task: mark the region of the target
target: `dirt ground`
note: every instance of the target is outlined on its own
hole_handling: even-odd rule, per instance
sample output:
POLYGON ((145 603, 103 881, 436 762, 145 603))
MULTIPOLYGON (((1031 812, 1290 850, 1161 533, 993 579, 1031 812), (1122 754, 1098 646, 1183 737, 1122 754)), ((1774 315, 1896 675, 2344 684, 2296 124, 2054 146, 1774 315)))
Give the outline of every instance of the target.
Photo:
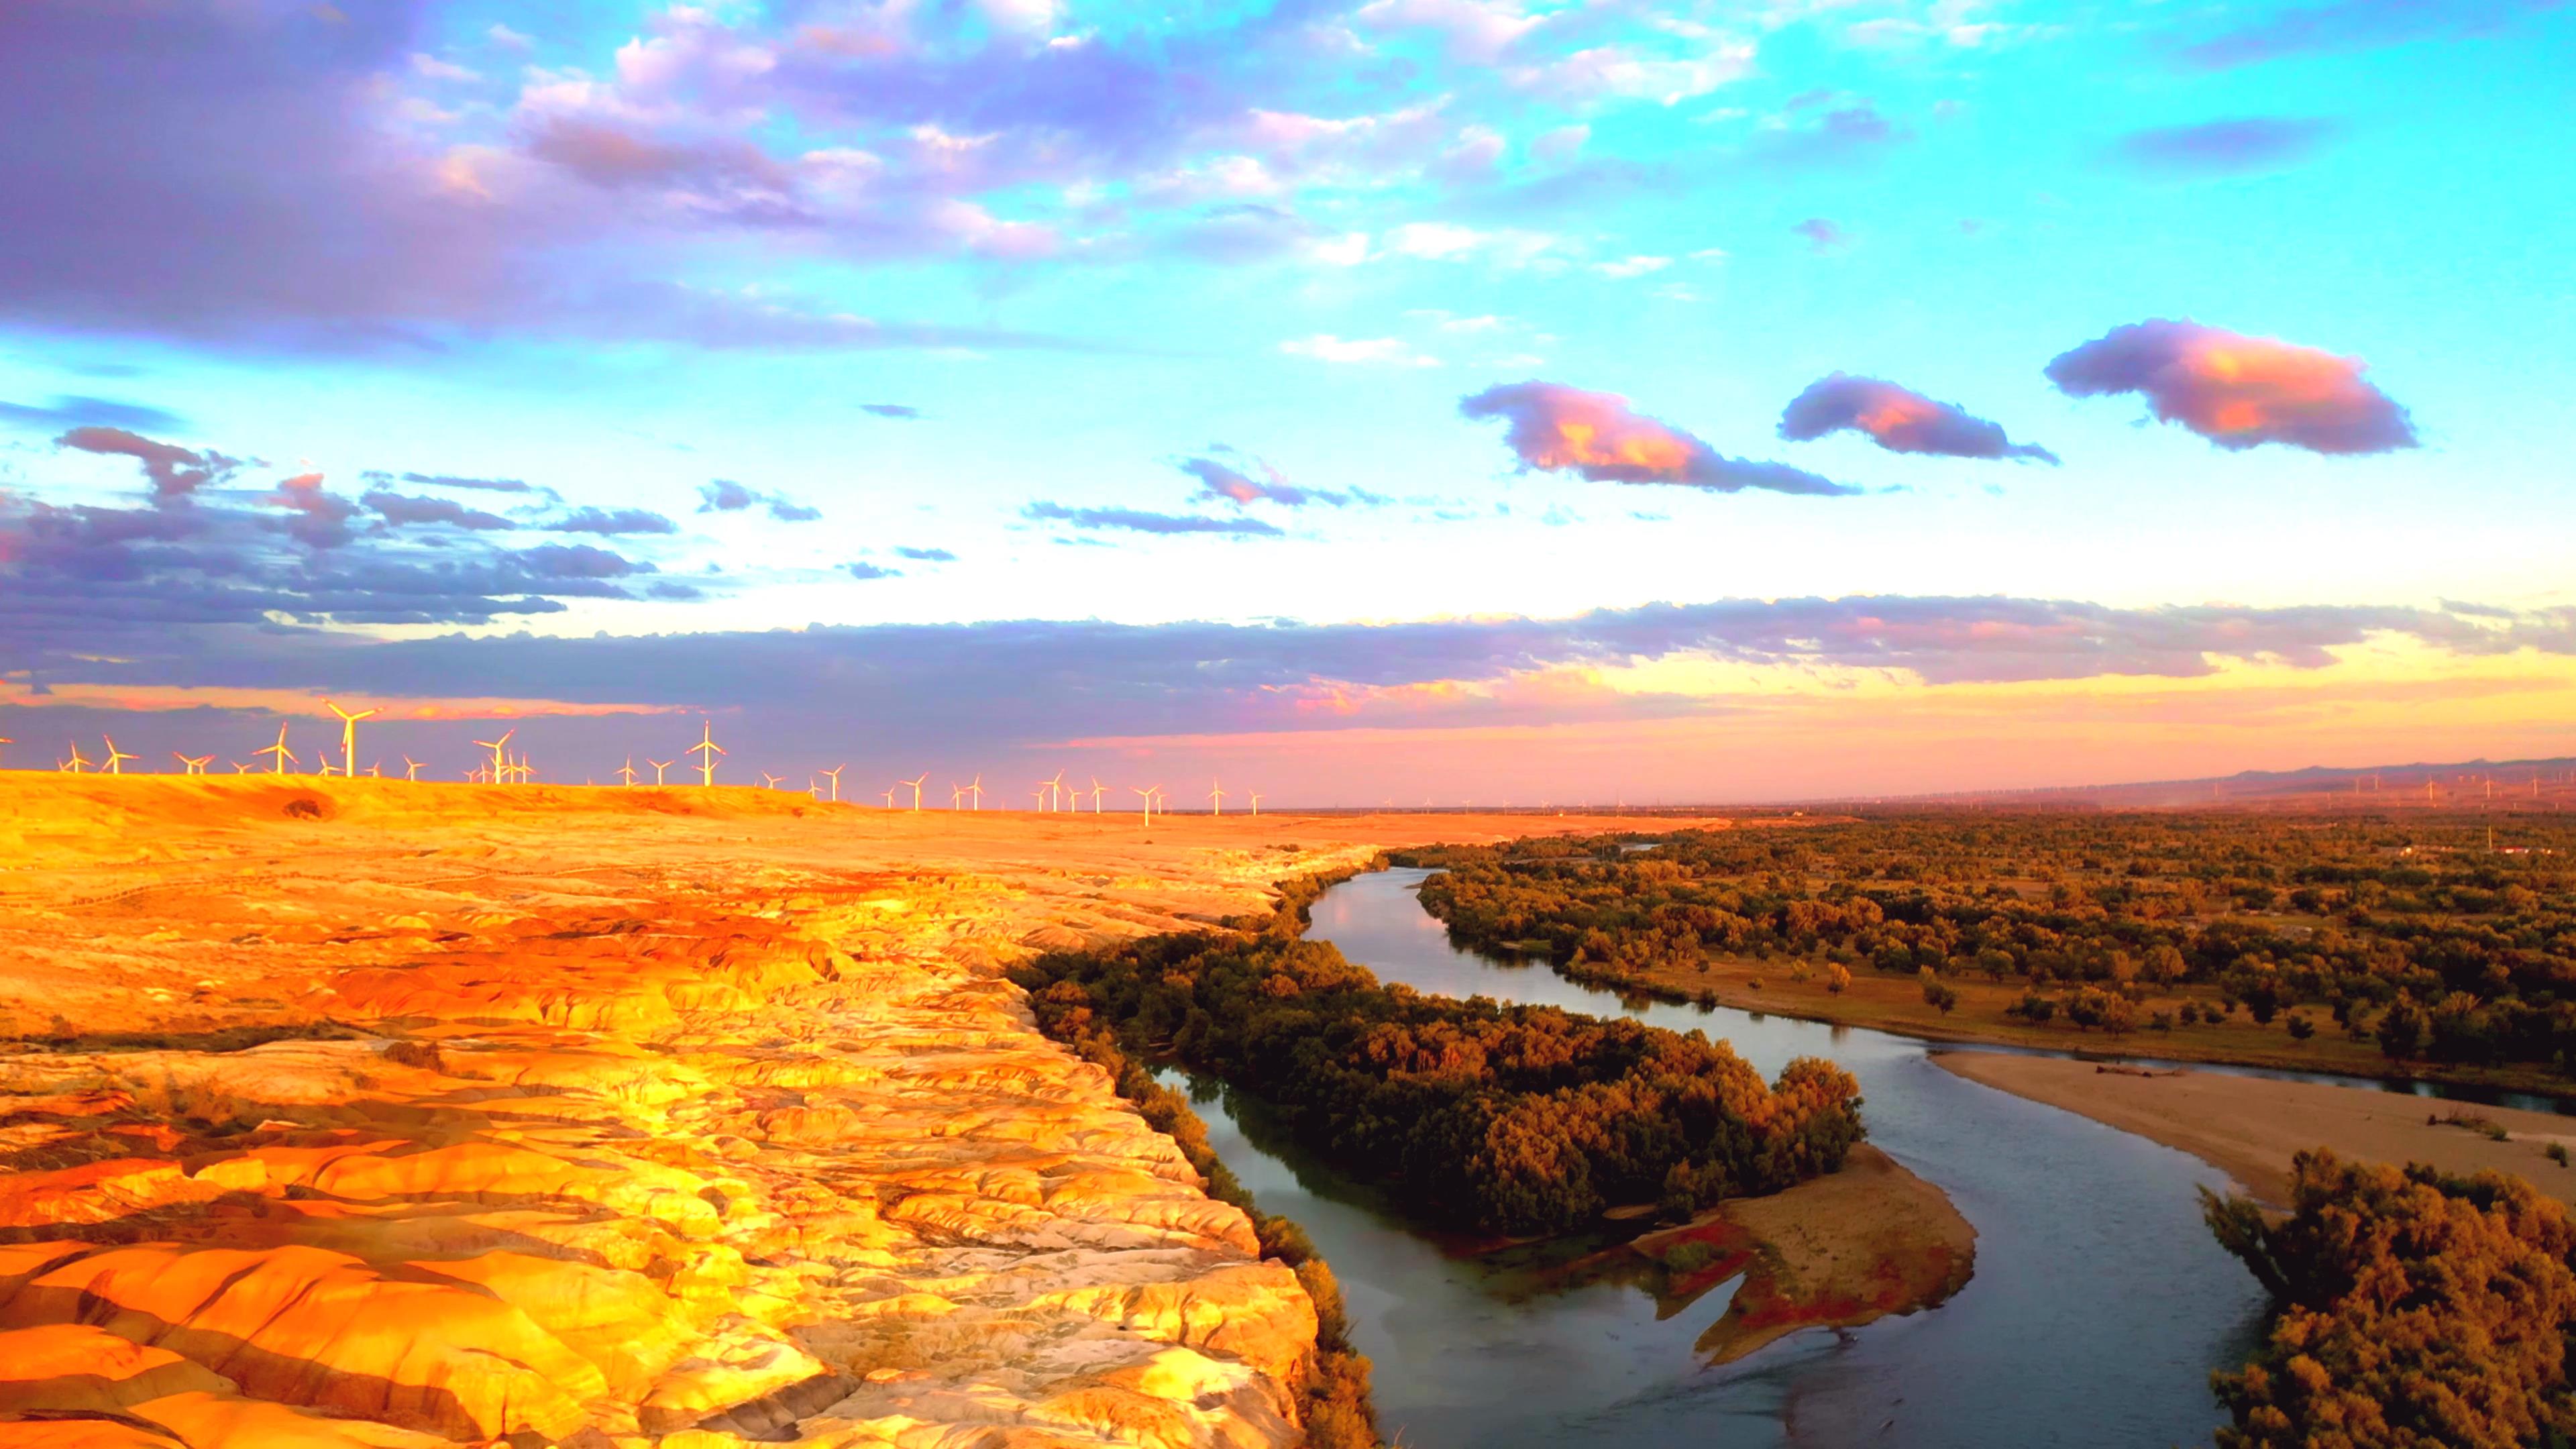
POLYGON ((1958 1050, 1934 1054, 1936 1062, 1961 1077, 2084 1115, 2200 1157, 2273 1206, 2285 1206, 2291 1159, 2299 1151, 2325 1146, 2348 1158, 2394 1163, 2425 1162, 2453 1172, 2493 1170, 2521 1175, 2547 1193, 2576 1204, 2576 1168, 2560 1165, 2545 1154, 2553 1143, 2576 1151, 2576 1118, 2433 1099, 2363 1087, 2280 1081, 2201 1071, 2144 1075, 2084 1061, 1958 1050), (2473 1126, 2428 1123, 2428 1119, 2457 1113, 2485 1120, 2508 1135, 2500 1141, 2473 1126))

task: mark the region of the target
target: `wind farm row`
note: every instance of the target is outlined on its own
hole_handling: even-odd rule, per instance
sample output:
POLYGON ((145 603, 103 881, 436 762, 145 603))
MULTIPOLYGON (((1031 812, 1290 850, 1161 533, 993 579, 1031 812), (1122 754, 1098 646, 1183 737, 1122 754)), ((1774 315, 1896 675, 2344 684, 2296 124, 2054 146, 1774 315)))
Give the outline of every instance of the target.
MULTIPOLYGON (((337 762, 327 745, 315 748, 310 764, 289 745, 289 726, 281 720, 275 742, 228 763, 235 775, 386 778, 382 758, 358 769, 358 724, 377 713, 376 709, 349 711, 324 700, 342 725, 337 762)), ((485 756, 457 772, 462 782, 493 785, 534 783, 538 773, 526 750, 512 751, 515 726, 492 739, 471 741, 485 756)), ((1093 814, 1106 814, 1105 801, 1119 792, 1094 776, 1087 787, 1067 784, 1063 770, 1032 787, 1033 812, 1080 813, 1087 797, 1093 814)), ((719 760, 730 753, 712 739, 712 721, 704 723, 701 741, 668 760, 645 759, 656 787, 668 787, 667 771, 689 756, 700 787, 715 787, 719 760)), ((102 735, 103 755, 92 760, 75 739, 55 767, 62 773, 125 774, 124 764, 141 760, 102 735)), ((804 792, 821 802, 840 803, 845 764, 811 773, 804 792)), ((886 809, 896 809, 899 794, 910 790, 908 811, 923 810, 928 772, 908 780, 897 780, 878 793, 886 809)), ((980 772, 971 781, 951 784, 951 810, 983 811, 986 789, 980 772)), ((1146 819, 1169 812, 1169 793, 1159 784, 1128 788, 1146 819)), ((1206 797, 1211 815, 1223 816, 1228 798, 1247 798, 1251 816, 1259 816, 1263 793, 1230 792, 1214 780, 1206 797)), ((206 776, 219 756, 170 752, 184 776, 206 776)), ((613 772, 621 787, 636 787, 642 774, 631 755, 613 772)), ((402 781, 418 782, 429 763, 400 754, 402 781)), ((786 789, 786 776, 755 771, 762 789, 786 789)), ((19 742, 0 736, 0 749, 19 742)))

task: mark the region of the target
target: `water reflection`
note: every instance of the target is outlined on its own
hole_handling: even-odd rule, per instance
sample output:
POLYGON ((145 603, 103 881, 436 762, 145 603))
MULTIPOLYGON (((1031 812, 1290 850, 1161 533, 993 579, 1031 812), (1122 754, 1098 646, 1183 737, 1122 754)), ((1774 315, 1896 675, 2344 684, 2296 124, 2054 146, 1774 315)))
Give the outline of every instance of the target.
POLYGON ((1955 1077, 1930 1063, 1923 1043, 1876 1032, 1728 1010, 1636 1001, 1569 983, 1544 967, 1498 963, 1457 951, 1412 894, 1426 871, 1380 871, 1334 888, 1314 905, 1312 932, 1386 979, 1434 992, 1553 1004, 1723 1037, 1768 1075, 1797 1055, 1831 1056, 1860 1078, 1873 1141, 1947 1191, 1979 1232, 1977 1276, 1944 1308, 1845 1334, 1803 1333, 1722 1370, 1698 1368, 1690 1344, 1724 1310, 1731 1288, 1714 1292, 1662 1323, 1645 1291, 1609 1284, 1528 1297, 1489 1265, 1455 1257, 1372 1206, 1368 1197, 1277 1142, 1211 1096, 1202 1107, 1217 1151, 1267 1209, 1299 1219, 1341 1277, 1354 1318, 1353 1340, 1377 1362, 1377 1397, 1388 1426, 1412 1446, 1887 1444, 1930 1446, 2194 1444, 2218 1422, 2206 1374, 2246 1356, 2263 1307, 2258 1288, 2200 1225, 2192 1185, 2223 1179, 2187 1155, 1955 1077))

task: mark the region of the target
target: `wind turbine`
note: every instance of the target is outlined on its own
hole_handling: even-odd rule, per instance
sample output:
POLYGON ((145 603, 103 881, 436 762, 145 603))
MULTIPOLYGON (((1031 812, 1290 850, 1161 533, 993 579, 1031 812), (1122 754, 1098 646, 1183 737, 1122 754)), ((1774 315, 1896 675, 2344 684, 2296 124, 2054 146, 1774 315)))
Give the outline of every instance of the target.
POLYGON ((1222 813, 1222 801, 1226 794, 1222 789, 1219 782, 1212 780, 1212 788, 1210 794, 1212 805, 1212 816, 1221 817, 1222 813))
POLYGON ((966 792, 964 786, 952 782, 952 812, 963 809, 963 800, 966 792))
POLYGON ((701 755, 702 785, 711 786, 713 781, 714 758, 726 753, 721 747, 714 744, 711 733, 711 720, 703 722, 701 744, 683 752, 701 755))
POLYGON ((1259 812, 1259 804, 1263 796, 1257 792, 1251 792, 1249 796, 1251 807, 1251 815, 1257 819, 1259 812))
POLYGON ((491 780, 494 784, 506 780, 506 760, 502 749, 516 732, 514 727, 509 731, 505 732, 497 739, 492 741, 474 740, 476 745, 492 750, 491 780))
POLYGON ((841 775, 846 768, 845 764, 819 773, 831 781, 830 794, 830 802, 837 803, 838 798, 838 788, 841 775))
POLYGON ((1155 794, 1159 787, 1130 787, 1132 792, 1140 795, 1144 822, 1150 828, 1155 794))
POLYGON ((664 784, 664 772, 668 766, 676 762, 670 761, 655 762, 648 759, 648 763, 652 765, 655 770, 657 787, 664 784))
POLYGON ((71 744, 71 754, 68 760, 58 763, 58 770, 76 774, 85 772, 92 762, 81 754, 76 739, 71 744))
POLYGON ((369 778, 381 778, 381 760, 371 763, 368 773, 369 778))
POLYGON ((881 797, 884 802, 884 808, 892 810, 892 801, 898 787, 890 786, 881 792, 881 797))
POLYGON ((1092 777, 1091 794, 1094 800, 1095 810, 1096 815, 1102 813, 1102 799, 1107 790, 1096 777, 1092 777))
POLYGON ((760 777, 764 783, 765 787, 773 790, 777 789, 783 777, 761 771, 760 777))
POLYGON ((403 757, 407 772, 406 780, 417 782, 417 771, 421 766, 421 762, 414 761, 407 756, 403 757))
POLYGON ((1060 769, 1056 775, 1045 783, 1049 791, 1049 808, 1058 810, 1062 808, 1062 773, 1060 769))
POLYGON ((203 757, 192 757, 173 751, 173 756, 184 765, 183 773, 192 776, 205 774, 205 768, 214 757, 210 755, 203 757))
POLYGON ((249 773, 250 766, 244 762, 238 761, 229 762, 237 775, 249 773))
POLYGON ((1045 813, 1047 806, 1048 790, 1042 781, 1033 791, 1033 797, 1034 801, 1033 810, 1038 813, 1045 813))
POLYGON ((632 764, 632 758, 630 754, 618 772, 625 787, 632 787, 637 773, 632 764))
POLYGON ((300 763, 286 745, 287 725, 281 720, 276 744, 254 752, 254 758, 260 755, 274 755, 274 774, 284 776, 288 763, 300 763))
POLYGON ((341 718, 344 724, 342 772, 344 776, 354 776, 354 748, 357 722, 379 713, 377 709, 362 710, 354 714, 342 709, 327 698, 324 705, 341 718))
POLYGON ((913 790, 912 810, 917 813, 921 807, 921 799, 922 787, 927 778, 927 771, 921 776, 909 781, 898 782, 909 787, 913 790))
POLYGON ((983 791, 979 774, 968 784, 967 793, 970 798, 971 808, 976 811, 980 812, 980 802, 983 791))
POLYGON ((102 761, 103 771, 110 774, 121 774, 120 761, 138 759, 135 755, 118 750, 111 738, 105 737, 107 751, 106 758, 102 761))

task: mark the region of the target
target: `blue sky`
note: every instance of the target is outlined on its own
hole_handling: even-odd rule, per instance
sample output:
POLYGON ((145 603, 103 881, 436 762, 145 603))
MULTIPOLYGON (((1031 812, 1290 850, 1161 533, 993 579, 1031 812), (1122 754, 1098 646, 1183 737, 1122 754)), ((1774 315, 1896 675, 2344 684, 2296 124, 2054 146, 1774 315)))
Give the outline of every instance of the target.
POLYGON ((2530 0, 2103 4, 1897 0, 1686 6, 1411 0, 1164 9, 1003 0, 964 5, 78 5, 41 0, 0 20, 1 188, 24 202, 0 249, 0 571, 24 604, 0 648, 0 731, 42 737, 134 712, 134 735, 252 737, 335 689, 442 719, 632 709, 565 739, 657 739, 693 710, 772 732, 778 768, 1114 759, 1134 768, 1275 770, 1290 793, 1395 791, 1459 758, 1542 742, 1572 790, 1617 787, 1596 760, 1659 753, 1685 789, 1728 795, 2031 783, 2424 753, 2561 753, 2576 605, 2566 590, 2570 184, 2565 81, 2576 11, 2530 0), (1497 652, 1492 631, 1655 605, 1883 599, 1832 639, 1744 623, 1631 649, 1614 635, 1497 652), (1078 630, 974 685, 912 677, 893 625, 955 625, 979 649, 1020 621, 1094 621, 1129 627, 1114 649, 1078 630), (856 629, 781 655, 774 689, 692 682, 647 648, 811 624, 856 629), (1383 625, 1465 617, 1491 629, 1418 656, 1363 628, 1293 661, 1172 626, 1383 625), (2296 694, 2296 727, 2131 702, 2106 679, 2296 694), (1867 767, 1795 744, 1824 716, 1875 740, 1917 710, 1981 721, 1867 767), (1837 372, 1892 411, 1793 442, 1782 409, 1837 372), (2105 709, 2158 732, 2149 753, 2068 743, 2105 709), (1978 599, 2056 619, 2044 665, 1978 599), (150 447, 200 459, 205 480, 150 496, 150 447), (488 635, 558 639, 533 680, 488 635), (1152 688, 1099 712, 1099 671, 1125 667, 1152 688), (2481 703, 2456 718, 2393 702, 2408 687, 2481 703), (2096 342, 2089 390, 2052 379, 2051 363, 2096 342), (618 508, 656 515, 647 533, 579 527, 618 508), (1529 383, 1478 418, 1461 401, 1529 383))

